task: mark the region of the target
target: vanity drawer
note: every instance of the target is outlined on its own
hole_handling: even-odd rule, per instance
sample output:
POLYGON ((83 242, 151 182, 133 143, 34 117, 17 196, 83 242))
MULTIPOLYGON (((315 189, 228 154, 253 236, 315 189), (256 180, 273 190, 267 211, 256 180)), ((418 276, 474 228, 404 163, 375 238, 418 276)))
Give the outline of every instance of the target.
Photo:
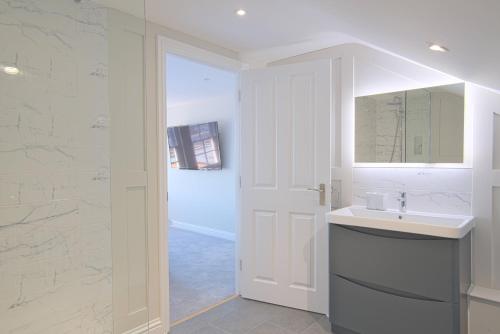
POLYGON ((455 240, 423 236, 412 234, 363 228, 335 225, 331 224, 330 229, 330 272, 344 277, 409 293, 419 297, 449 302, 458 302, 459 297, 456 248, 458 245, 455 240))
POLYGON ((444 302, 437 302, 404 297, 384 292, 349 281, 335 275, 331 275, 332 289, 331 319, 333 323, 335 333, 386 334, 458 334, 458 327, 453 315, 456 304, 444 302))

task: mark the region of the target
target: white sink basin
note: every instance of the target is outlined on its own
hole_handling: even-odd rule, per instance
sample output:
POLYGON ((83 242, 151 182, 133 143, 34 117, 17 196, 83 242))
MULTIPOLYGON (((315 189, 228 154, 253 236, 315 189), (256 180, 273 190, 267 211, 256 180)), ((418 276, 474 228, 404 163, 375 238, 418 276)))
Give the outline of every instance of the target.
POLYGON ((402 232, 455 239, 459 239, 465 236, 474 226, 474 218, 470 216, 466 216, 435 214, 415 212, 400 213, 394 210, 381 211, 369 210, 364 207, 358 206, 352 206, 333 211, 327 214, 327 221, 334 224, 363 227, 402 232))

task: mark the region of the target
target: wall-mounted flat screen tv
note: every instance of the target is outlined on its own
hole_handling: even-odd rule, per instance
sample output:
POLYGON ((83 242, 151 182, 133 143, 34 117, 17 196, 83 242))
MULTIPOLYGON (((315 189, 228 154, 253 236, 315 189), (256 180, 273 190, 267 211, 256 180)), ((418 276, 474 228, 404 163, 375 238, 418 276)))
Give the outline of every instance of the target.
POLYGON ((180 169, 203 170, 220 170, 222 166, 219 142, 218 123, 214 122, 200 124, 183 126, 167 127, 170 162, 172 168, 180 169))

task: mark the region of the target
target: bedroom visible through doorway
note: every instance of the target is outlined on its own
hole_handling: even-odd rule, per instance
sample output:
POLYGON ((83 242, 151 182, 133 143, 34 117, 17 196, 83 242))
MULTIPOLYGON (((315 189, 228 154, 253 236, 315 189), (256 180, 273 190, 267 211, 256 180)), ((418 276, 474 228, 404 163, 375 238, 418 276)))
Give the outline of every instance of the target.
POLYGON ((238 107, 238 74, 172 54, 166 54, 167 139, 168 221, 169 282, 170 290, 170 315, 171 323, 175 324, 227 299, 236 293, 236 247, 237 213, 236 209, 238 166, 235 113, 238 107))

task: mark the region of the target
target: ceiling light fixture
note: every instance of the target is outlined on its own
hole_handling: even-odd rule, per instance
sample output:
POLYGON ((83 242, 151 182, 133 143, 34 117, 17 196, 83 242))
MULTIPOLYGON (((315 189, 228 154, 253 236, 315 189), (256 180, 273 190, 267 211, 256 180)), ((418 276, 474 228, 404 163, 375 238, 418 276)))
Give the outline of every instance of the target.
POLYGON ((3 71, 7 74, 12 75, 16 75, 20 73, 20 71, 17 67, 7 66, 3 68, 3 71))
POLYGON ((238 9, 236 12, 237 15, 240 16, 245 16, 246 14, 246 10, 242 9, 238 9))
POLYGON ((449 50, 449 49, 443 46, 436 44, 430 44, 429 47, 430 50, 440 52, 448 52, 449 50))

